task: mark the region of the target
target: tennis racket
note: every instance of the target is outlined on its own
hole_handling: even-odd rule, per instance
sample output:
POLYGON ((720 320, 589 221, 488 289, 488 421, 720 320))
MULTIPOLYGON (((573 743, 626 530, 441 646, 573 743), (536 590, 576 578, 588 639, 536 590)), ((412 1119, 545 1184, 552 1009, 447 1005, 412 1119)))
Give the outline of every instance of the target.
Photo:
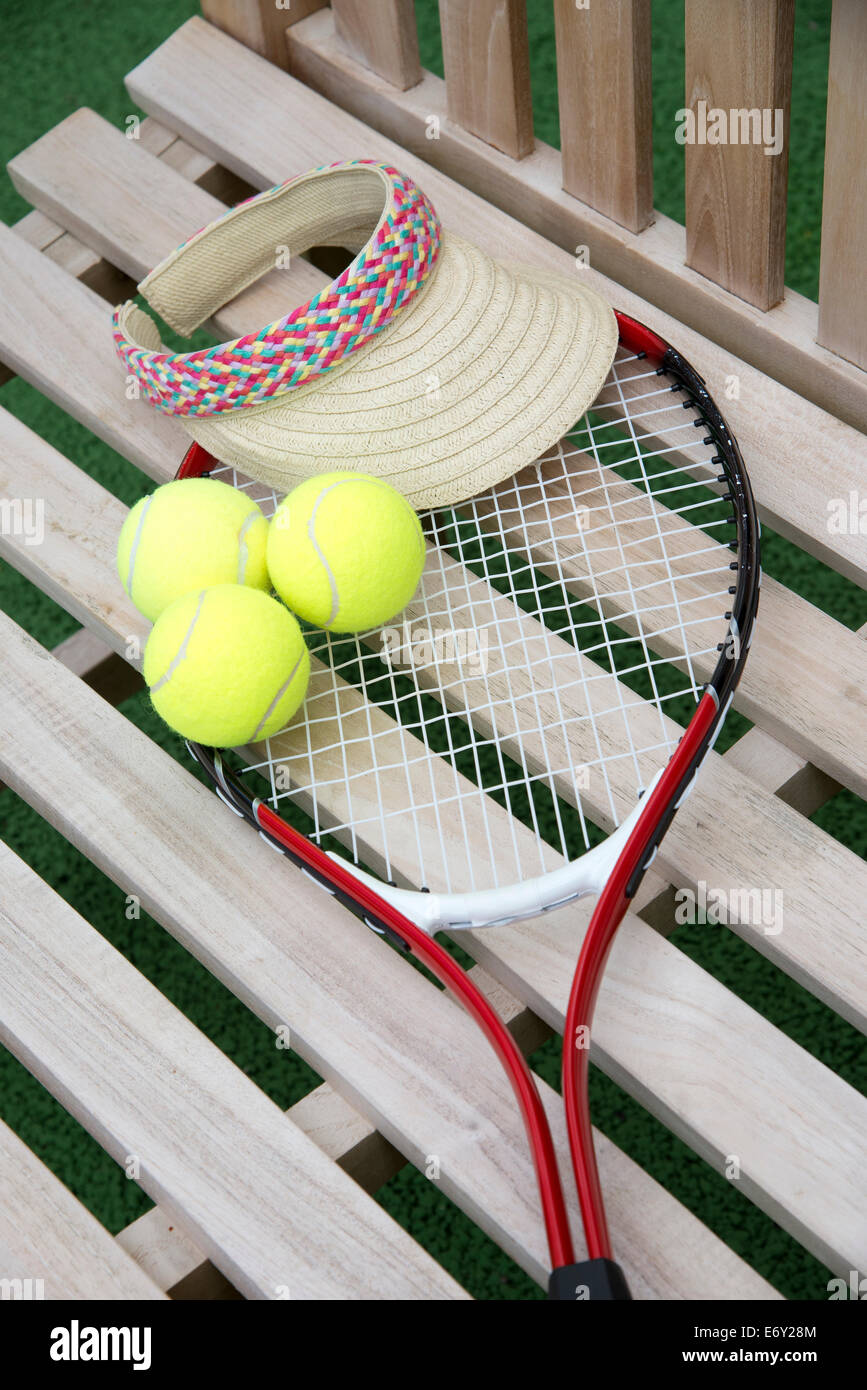
MULTIPOLYGON (((726 717, 752 641, 760 585, 759 524, 740 451, 704 381, 667 341, 619 313, 619 347, 598 399, 570 434, 535 463, 483 495, 457 506, 422 514, 428 558, 417 596, 391 627, 348 637, 310 630, 311 678, 306 703, 285 730, 251 749, 224 751, 189 745, 224 800, 374 930, 423 962, 460 999, 484 1030, 510 1076, 532 1148, 552 1262, 549 1298, 630 1298, 625 1278, 612 1253, 592 1139, 587 1090, 592 1013, 613 935, 726 717), (563 1087, 572 1159, 586 1237, 587 1258, 576 1263, 551 1136, 530 1070, 503 1022, 433 934, 491 927, 555 910, 588 893, 598 898, 578 959, 564 1030, 563 1087)), ((210 474, 249 492, 269 515, 280 498, 192 445, 178 476, 210 474)))

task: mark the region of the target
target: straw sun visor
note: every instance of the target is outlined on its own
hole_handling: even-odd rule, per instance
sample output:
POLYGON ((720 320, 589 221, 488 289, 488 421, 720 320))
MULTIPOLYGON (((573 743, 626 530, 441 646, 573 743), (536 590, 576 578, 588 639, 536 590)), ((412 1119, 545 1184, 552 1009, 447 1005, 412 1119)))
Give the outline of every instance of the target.
MULTIPOLYGON (((431 206, 411 181, 384 166, 359 163, 306 175, 240 206, 179 248, 139 286, 150 302, 177 331, 188 334, 274 265, 275 245, 297 254, 313 245, 336 244, 358 253, 350 268, 322 294, 341 341, 346 342, 344 304, 362 298, 361 333, 323 368, 300 378, 234 409, 168 401, 163 364, 138 360, 159 350, 154 323, 131 303, 116 312, 118 350, 132 368, 150 372, 162 394, 158 408, 175 410, 189 434, 214 456, 284 493, 305 478, 339 468, 369 473, 392 483, 417 509, 454 504, 507 479, 547 450, 579 419, 601 389, 614 357, 619 333, 612 309, 582 278, 498 262, 459 235, 441 229, 431 206), (378 304, 404 274, 406 281, 375 332, 367 330, 368 283, 375 285, 378 304), (408 251, 415 259, 405 275, 408 251)), ((312 300, 313 311, 303 322, 321 335, 322 305, 312 300)), ((247 355, 259 351, 254 334, 247 355)))
POLYGON ((183 421, 194 438, 211 453, 283 493, 307 476, 337 468, 357 469, 384 478, 403 493, 416 509, 453 504, 497 484, 527 465, 572 427, 599 393, 613 361, 618 336, 614 312, 595 292, 564 276, 538 276, 532 268, 506 268, 457 235, 445 232, 438 265, 412 304, 387 329, 325 375, 268 404, 217 417, 200 416, 183 421))
POLYGON ((293 184, 290 203, 283 189, 246 200, 182 245, 143 280, 137 289, 176 332, 188 337, 226 303, 274 268, 276 248, 286 247, 287 263, 313 246, 339 245, 356 254, 365 245, 384 216, 385 187, 381 178, 372 177, 370 168, 357 167, 327 171, 293 184))

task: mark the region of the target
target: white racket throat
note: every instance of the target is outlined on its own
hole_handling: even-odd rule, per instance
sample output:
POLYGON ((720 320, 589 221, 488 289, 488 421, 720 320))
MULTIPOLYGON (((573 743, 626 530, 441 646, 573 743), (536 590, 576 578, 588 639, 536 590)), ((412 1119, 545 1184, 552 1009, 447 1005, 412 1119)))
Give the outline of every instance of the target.
POLYGON ((384 883, 334 851, 328 851, 329 857, 398 910, 418 927, 430 935, 442 930, 453 931, 498 926, 538 916, 587 895, 599 893, 607 882, 646 806, 648 797, 662 777, 664 769, 659 769, 632 812, 606 839, 575 860, 541 875, 500 887, 463 893, 426 892, 384 883))

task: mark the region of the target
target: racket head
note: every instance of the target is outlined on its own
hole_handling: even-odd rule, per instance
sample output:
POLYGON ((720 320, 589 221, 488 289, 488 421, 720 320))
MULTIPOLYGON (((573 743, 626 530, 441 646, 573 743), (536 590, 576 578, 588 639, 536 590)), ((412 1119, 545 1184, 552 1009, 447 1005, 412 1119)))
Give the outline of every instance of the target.
MULTIPOLYGON (((386 629, 344 637, 308 629, 312 671, 307 701, 287 729, 251 749, 227 753, 190 745, 226 800, 263 830, 263 818, 289 820, 316 845, 342 857, 354 876, 427 928, 487 925, 535 914, 610 883, 616 864, 630 892, 723 722, 752 640, 760 581, 758 520, 740 450, 701 377, 668 343, 626 315, 617 314, 621 339, 611 372, 596 402, 564 440, 515 477, 460 506, 421 514, 429 556, 418 594, 404 614, 386 629)), ((178 476, 207 471, 249 493, 270 516, 280 498, 192 446, 178 476)))

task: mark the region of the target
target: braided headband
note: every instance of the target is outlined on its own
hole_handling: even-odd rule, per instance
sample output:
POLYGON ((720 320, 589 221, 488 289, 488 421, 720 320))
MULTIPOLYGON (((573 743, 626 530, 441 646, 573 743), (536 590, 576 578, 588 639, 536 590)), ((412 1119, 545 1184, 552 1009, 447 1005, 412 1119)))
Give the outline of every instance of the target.
POLYGON ((140 283, 139 290, 174 330, 188 337, 203 321, 284 258, 318 245, 344 246, 358 253, 348 267, 327 287, 285 317, 255 332, 215 347, 180 354, 164 351, 155 322, 131 301, 115 309, 112 323, 116 349, 129 374, 136 376, 149 399, 161 412, 184 416, 215 414, 261 403, 327 371, 383 329, 415 295, 435 265, 440 247, 440 223, 430 202, 410 179, 383 163, 355 159, 311 171, 241 203, 186 241, 140 283))

